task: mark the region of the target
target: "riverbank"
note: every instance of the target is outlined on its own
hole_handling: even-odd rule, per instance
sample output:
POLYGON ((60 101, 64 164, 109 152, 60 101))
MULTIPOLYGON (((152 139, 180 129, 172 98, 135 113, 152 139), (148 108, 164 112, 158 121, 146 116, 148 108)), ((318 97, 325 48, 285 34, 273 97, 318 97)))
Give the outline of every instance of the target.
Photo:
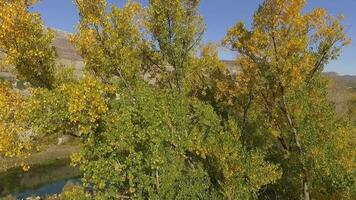
POLYGON ((41 165, 46 165, 50 164, 59 160, 69 159, 72 154, 79 151, 80 147, 79 144, 72 144, 58 145, 50 144, 52 145, 48 145, 46 149, 42 151, 32 153, 27 159, 23 160, 16 158, 0 158, 0 173, 11 169, 20 167, 23 162, 24 164, 24 162, 30 166, 41 165))

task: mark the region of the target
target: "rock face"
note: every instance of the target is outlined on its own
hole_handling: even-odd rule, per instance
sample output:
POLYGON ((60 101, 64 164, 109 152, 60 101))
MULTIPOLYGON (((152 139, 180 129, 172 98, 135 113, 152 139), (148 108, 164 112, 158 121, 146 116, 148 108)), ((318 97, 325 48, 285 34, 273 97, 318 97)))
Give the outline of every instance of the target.
POLYGON ((67 135, 64 135, 58 138, 58 145, 63 145, 67 143, 71 140, 71 137, 67 135))
POLYGON ((61 64, 74 66, 77 71, 82 71, 84 64, 82 59, 77 52, 74 46, 69 40, 69 38, 71 34, 63 31, 54 29, 55 35, 55 37, 53 41, 53 45, 55 48, 58 55, 58 60, 61 64))

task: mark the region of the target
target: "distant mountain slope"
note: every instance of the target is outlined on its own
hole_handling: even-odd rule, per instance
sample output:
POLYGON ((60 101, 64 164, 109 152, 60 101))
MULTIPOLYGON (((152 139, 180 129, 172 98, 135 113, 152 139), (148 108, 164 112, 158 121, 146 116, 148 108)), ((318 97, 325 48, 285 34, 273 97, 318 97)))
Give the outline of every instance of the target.
MULTIPOLYGON (((71 65, 75 67, 78 72, 82 70, 84 65, 82 59, 77 52, 73 44, 69 42, 70 33, 55 29, 53 29, 55 33, 55 37, 53 43, 53 44, 56 49, 59 58, 59 62, 65 65, 71 65)), ((330 77, 341 83, 347 87, 352 87, 356 88, 356 76, 349 75, 341 76, 336 73, 328 72, 326 76, 330 77)), ((237 73, 238 69, 236 66, 234 61, 230 60, 222 60, 222 62, 226 64, 227 67, 231 73, 237 73)), ((5 72, 0 72, 0 79, 3 78, 12 79, 15 77, 9 73, 5 72)), ((1 54, 0 57, 1 60, 1 54)))
POLYGON ((84 66, 83 60, 82 59, 77 52, 74 45, 69 41, 70 34, 63 31, 57 30, 55 28, 54 33, 55 31, 55 37, 53 41, 53 45, 56 49, 59 58, 59 62, 65 65, 70 65, 74 66, 77 71, 81 71, 84 66))
POLYGON ((326 71, 325 76, 332 78, 335 82, 335 84, 342 84, 347 87, 356 88, 356 76, 354 75, 340 75, 334 72, 327 72, 326 71))

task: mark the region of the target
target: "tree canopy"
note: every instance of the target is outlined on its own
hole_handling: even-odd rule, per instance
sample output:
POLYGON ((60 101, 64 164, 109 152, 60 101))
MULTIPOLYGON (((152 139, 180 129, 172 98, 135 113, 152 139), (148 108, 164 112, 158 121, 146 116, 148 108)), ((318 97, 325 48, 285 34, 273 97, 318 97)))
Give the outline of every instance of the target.
POLYGON ((38 14, 30 12, 29 8, 35 1, 13 0, 0 2, 0 51, 5 54, 5 61, 21 81, 30 83, 26 91, 20 91, 6 83, 0 83, 0 156, 22 156, 27 154, 38 138, 54 135, 71 135, 80 138, 80 152, 72 155, 72 164, 81 167, 83 186, 77 186, 64 192, 63 197, 69 199, 308 199, 352 199, 356 198, 355 177, 355 127, 351 119, 336 119, 334 106, 327 98, 327 79, 321 75, 325 65, 339 55, 343 46, 347 45, 350 41, 342 24, 342 16, 335 17, 328 15, 326 10, 320 9, 304 12, 305 0, 264 0, 253 16, 251 28, 247 29, 242 21, 229 29, 221 44, 237 53, 235 64, 239 70, 235 75, 218 58, 218 44, 201 44, 205 28, 203 18, 199 12, 199 0, 149 0, 147 8, 130 0, 122 7, 107 4, 106 0, 75 0, 81 21, 71 39, 85 63, 84 75, 78 78, 69 70, 59 68, 55 62, 56 53, 51 44, 53 37, 51 31, 44 28, 38 14))

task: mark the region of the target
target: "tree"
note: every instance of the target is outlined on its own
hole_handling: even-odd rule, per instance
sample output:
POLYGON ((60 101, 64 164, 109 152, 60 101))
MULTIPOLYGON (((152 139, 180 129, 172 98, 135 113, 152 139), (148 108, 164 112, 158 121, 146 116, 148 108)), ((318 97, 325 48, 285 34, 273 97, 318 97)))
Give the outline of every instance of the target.
POLYGON ((30 84, 24 90, 20 90, 9 83, 5 81, 0 81, 0 106, 1 110, 0 119, 0 157, 18 157, 23 161, 23 169, 28 170, 29 166, 25 164, 25 159, 34 150, 31 148, 41 142, 41 138, 49 135, 72 134, 78 133, 73 130, 74 125, 70 121, 67 107, 68 99, 64 94, 66 92, 64 84, 72 84, 76 79, 71 68, 56 64, 56 53, 54 47, 52 46, 53 34, 51 30, 45 28, 39 14, 29 12, 30 8, 38 1, 34 0, 7 0, 0 2, 0 52, 3 57, 1 61, 5 68, 16 75, 17 81, 21 81, 30 84))
MULTIPOLYGON (((37 1, 19 0, 6 0, 0 2, 0 52, 3 56, 2 61, 5 67, 9 70, 15 73, 20 81, 28 82, 32 87, 53 88, 55 80, 54 75, 56 53, 51 44, 53 36, 51 30, 45 30, 40 17, 37 13, 30 13, 29 8, 37 1)), ((32 145, 32 140, 35 135, 31 130, 31 122, 28 117, 28 111, 29 105, 27 100, 31 98, 25 92, 19 91, 14 89, 11 84, 4 82, 0 82, 0 106, 1 110, 0 119, 0 156, 11 157, 23 157, 27 156, 32 145)), ((24 165, 24 169, 28 169, 28 166, 24 165)))
POLYGON ((139 4, 130 1, 121 9, 113 5, 108 13, 106 0, 85 1, 81 0, 76 0, 75 2, 78 8, 80 15, 80 23, 78 27, 78 32, 72 39, 85 63, 85 68, 88 72, 104 81, 107 81, 114 77, 118 77, 120 81, 124 84, 127 89, 131 90, 130 88, 134 80, 141 77, 135 77, 140 69, 140 54, 139 47, 142 39, 137 20, 137 16, 141 9, 139 4))
MULTIPOLYGON (((146 8, 130 1, 121 8, 112 5, 109 10, 105 0, 75 0, 80 16, 78 31, 72 39, 85 61, 85 71, 82 77, 76 78, 67 70, 42 72, 51 62, 52 57, 30 57, 28 72, 45 78, 25 78, 32 86, 27 93, 16 91, 9 84, 0 83, 0 118, 0 155, 17 156, 26 153, 32 143, 32 136, 41 137, 56 134, 69 134, 80 138, 80 151, 72 156, 72 163, 79 166, 83 173, 83 186, 68 187, 63 193, 63 198, 90 199, 267 199, 273 198, 288 199, 341 199, 352 199, 356 196, 354 163, 355 154, 354 127, 347 122, 336 119, 332 105, 326 100, 326 82, 321 75, 322 69, 327 62, 337 57, 341 49, 348 41, 339 18, 330 17, 321 8, 302 15, 304 0, 265 0, 255 14, 251 30, 246 29, 241 22, 230 29, 224 41, 225 45, 238 53, 236 62, 242 70, 237 74, 230 74, 225 65, 218 60, 217 45, 210 44, 198 48, 204 29, 201 16, 198 11, 199 1, 177 0, 151 0, 146 8), (24 137, 26 130, 33 130, 30 137, 24 137), (49 82, 36 82, 48 78, 49 82), (88 186, 92 194, 85 191, 88 186), (150 77, 157 81, 154 85, 150 77)), ((16 37, 30 46, 21 47, 14 63, 26 56, 24 48, 47 50, 52 56, 48 35, 31 26, 36 30, 16 37), (31 46, 35 40, 42 41, 40 46, 31 46)), ((2 9, 17 7, 25 17, 32 16, 27 10, 34 1, 4 1, 2 9)), ((28 24, 39 19, 30 17, 28 24)))
POLYGON ((15 72, 19 80, 28 82, 35 87, 39 87, 52 88, 54 79, 53 75, 55 67, 56 52, 55 51, 51 44, 54 35, 49 29, 45 29, 38 13, 30 13, 29 9, 37 0, 6 0, 0 2, 0 52, 4 53, 5 57, 3 60, 6 67, 15 72))
MULTIPOLYGON (((119 16, 106 14, 106 1, 77 2, 82 17, 80 27, 84 22, 91 25, 80 28, 75 41, 80 49, 89 48, 82 43, 93 26, 95 37, 89 37, 92 44, 99 44, 95 49, 82 52, 92 76, 73 88, 78 88, 69 91, 70 113, 70 120, 82 128, 82 147, 81 152, 73 156, 73 163, 79 165, 84 174, 84 186, 91 186, 96 197, 109 198, 158 199, 217 199, 256 198, 257 193, 262 186, 273 182, 281 175, 277 166, 264 161, 264 155, 258 151, 248 151, 239 143, 239 134, 235 129, 234 121, 223 121, 210 105, 188 95, 190 82, 186 76, 191 60, 196 59, 193 53, 197 48, 199 42, 198 31, 202 29, 196 26, 198 2, 182 1, 151 1, 142 19, 147 29, 145 33, 156 39, 150 42, 163 42, 159 48, 147 48, 147 42, 142 34, 139 40, 136 32, 128 31, 123 36, 121 28, 115 29, 101 21, 116 22, 116 26, 126 28, 139 26, 133 17, 123 21, 119 16), (166 85, 153 85, 143 78, 145 70, 139 67, 162 67, 154 62, 157 57, 151 55, 158 55, 159 63, 168 63, 174 67, 175 75, 167 79, 166 85), (126 37, 126 41, 144 42, 139 47, 132 48, 132 43, 121 43, 116 45, 118 38, 113 38, 112 42, 101 44, 103 33, 108 36, 126 37), (103 77, 101 72, 121 65, 120 71, 124 72, 137 67, 128 77, 118 74, 115 78, 109 73, 103 77), (99 53, 106 48, 116 52, 128 53, 124 55, 119 54, 99 53), (157 15, 160 11, 167 13, 168 20, 157 15), (105 69, 95 63, 103 61, 107 64, 105 69), (174 32, 174 38, 167 38, 170 31, 174 32), (127 49, 133 49, 135 53, 130 54, 127 49), (99 28, 95 28, 97 22, 101 22, 99 28), (126 65, 126 58, 132 62, 126 65), (108 92, 105 87, 114 88, 108 92), (165 26, 168 21, 173 26, 165 26), (91 88, 87 94, 85 88, 91 88), (98 102, 100 106, 91 106, 98 102), (120 64, 115 66, 113 62, 120 64)), ((130 2, 122 8, 111 7, 115 12, 122 13, 129 12, 133 4, 130 2)), ((166 73, 165 69, 154 75, 164 77, 166 73)), ((216 64, 207 59, 209 65, 216 64)))
POLYGON ((186 75, 188 60, 193 54, 201 41, 205 30, 205 25, 202 17, 198 12, 198 7, 200 3, 200 0, 179 0, 175 1, 155 0, 150 0, 144 21, 144 25, 148 33, 148 47, 143 53, 150 63, 148 71, 153 77, 160 78, 155 76, 155 71, 164 79, 160 82, 169 83, 170 88, 174 87, 181 91, 184 84, 183 80, 186 75), (167 68, 173 68, 170 70, 167 68))
MULTIPOLYGON (((340 24, 341 17, 330 17, 324 9, 315 9, 310 12, 302 14, 306 0, 265 0, 254 15, 251 30, 246 29, 242 22, 231 28, 223 42, 226 46, 238 53, 237 63, 241 69, 237 79, 240 90, 245 92, 246 96, 252 95, 254 104, 258 105, 252 114, 260 113, 264 122, 258 124, 266 129, 265 134, 269 134, 273 137, 270 156, 273 161, 281 164, 284 173, 280 183, 280 190, 276 188, 278 196, 298 199, 300 195, 307 200, 312 195, 317 195, 320 185, 316 186, 318 179, 324 179, 320 174, 319 158, 313 153, 318 152, 318 156, 323 157, 324 170, 332 170, 334 163, 329 156, 334 155, 340 159, 348 153, 353 132, 338 135, 339 130, 333 117, 333 112, 329 104, 326 100, 326 88, 321 73, 327 63, 338 56, 342 47, 349 43, 349 39, 345 35, 344 27, 340 24), (334 137, 345 137, 342 142, 338 139, 329 140, 334 137), (334 153, 329 149, 342 145, 334 153), (287 186, 290 190, 282 190, 287 186)), ((250 123, 255 123, 257 118, 245 116, 250 123)), ((350 169, 345 166, 344 173, 350 175, 350 169)), ((247 111, 251 114, 251 106, 247 106, 247 111)), ((326 193, 334 193, 330 189, 326 193)), ((269 138, 264 141, 271 141, 269 138)), ((265 146, 270 146, 267 142, 265 146)))

